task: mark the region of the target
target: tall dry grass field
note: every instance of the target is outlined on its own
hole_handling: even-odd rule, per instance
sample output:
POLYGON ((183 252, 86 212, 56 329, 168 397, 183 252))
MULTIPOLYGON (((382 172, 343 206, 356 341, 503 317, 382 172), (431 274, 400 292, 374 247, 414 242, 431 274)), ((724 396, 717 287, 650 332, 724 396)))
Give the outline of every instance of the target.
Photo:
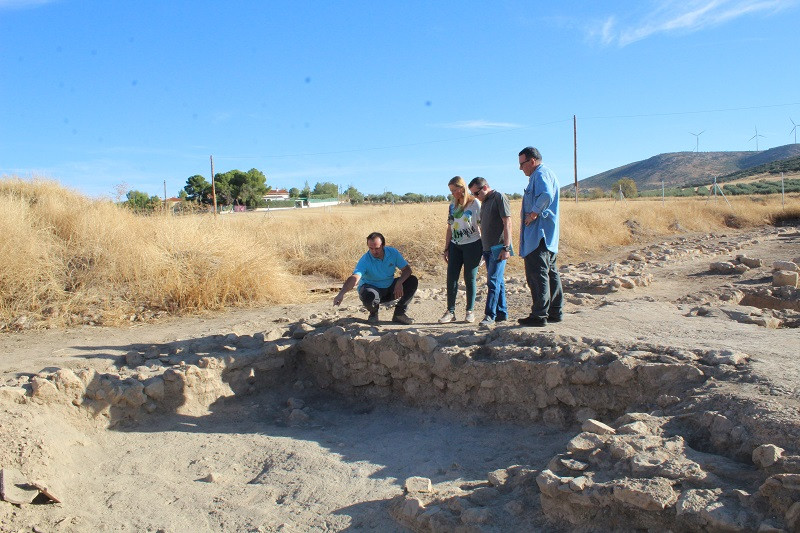
MULTIPOLYGON (((388 245, 398 247, 426 281, 444 283, 444 271, 440 251, 443 247, 447 216, 447 204, 424 204, 328 208, 229 214, 215 217, 209 214, 179 216, 134 214, 107 201, 91 200, 50 181, 4 178, 0 182, 0 330, 84 323, 113 324, 165 314, 182 314, 233 306, 292 302, 306 298, 309 277, 336 287, 349 275, 358 257, 366 251, 365 236, 374 230, 384 233, 388 245)), ((800 198, 795 194, 782 209, 780 197, 731 199, 732 208, 723 201, 692 199, 649 200, 574 202, 563 200, 560 264, 585 260, 619 246, 678 233, 713 231, 770 224, 782 218, 800 220, 800 198)), ((513 272, 522 272, 522 262, 514 257, 508 267, 513 272)), ((514 242, 518 240, 519 217, 513 216, 514 242)), ((512 202, 512 212, 518 212, 520 205, 512 202)))
POLYGON ((0 283, 0 325, 6 329, 27 327, 31 324, 116 323, 161 312, 175 313, 199 311, 255 302, 283 302, 292 300, 302 293, 302 284, 283 267, 283 262, 254 231, 242 232, 226 221, 209 216, 172 217, 164 216, 138 216, 107 201, 90 200, 51 181, 26 181, 12 178, 0 180, 0 283))

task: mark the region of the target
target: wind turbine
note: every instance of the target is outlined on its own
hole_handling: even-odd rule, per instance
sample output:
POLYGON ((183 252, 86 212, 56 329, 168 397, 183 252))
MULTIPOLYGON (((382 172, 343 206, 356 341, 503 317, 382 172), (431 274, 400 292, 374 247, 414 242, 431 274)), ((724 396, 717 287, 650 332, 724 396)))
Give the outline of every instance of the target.
POLYGON ((699 152, 699 137, 706 130, 704 130, 699 133, 695 133, 689 132, 691 134, 695 136, 696 138, 696 152, 699 152))
POLYGON ((765 137, 765 136, 758 134, 757 127, 756 125, 755 130, 755 135, 748 140, 750 141, 754 139, 756 140, 756 151, 759 151, 758 146, 758 138, 761 137, 765 137))
POLYGON ((794 133, 794 143, 797 144, 797 130, 798 124, 794 123, 794 122, 790 116, 790 121, 791 121, 794 127, 793 128, 790 132, 790 134, 794 133))

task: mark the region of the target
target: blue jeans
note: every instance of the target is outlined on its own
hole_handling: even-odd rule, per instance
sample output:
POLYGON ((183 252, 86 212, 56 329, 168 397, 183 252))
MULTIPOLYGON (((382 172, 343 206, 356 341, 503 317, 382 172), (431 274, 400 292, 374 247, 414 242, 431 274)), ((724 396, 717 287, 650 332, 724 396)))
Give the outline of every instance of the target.
POLYGON ((507 319, 507 308, 506 291, 504 277, 504 272, 506 264, 506 260, 498 260, 499 251, 484 251, 483 254, 487 270, 487 287, 488 289, 485 310, 485 315, 494 320, 503 320, 507 319))
POLYGON ((527 283, 530 289, 533 302, 530 315, 543 319, 552 318, 561 318, 563 310, 563 291, 560 276, 556 264, 557 254, 553 253, 546 248, 544 240, 541 240, 537 248, 524 257, 525 270, 527 283))

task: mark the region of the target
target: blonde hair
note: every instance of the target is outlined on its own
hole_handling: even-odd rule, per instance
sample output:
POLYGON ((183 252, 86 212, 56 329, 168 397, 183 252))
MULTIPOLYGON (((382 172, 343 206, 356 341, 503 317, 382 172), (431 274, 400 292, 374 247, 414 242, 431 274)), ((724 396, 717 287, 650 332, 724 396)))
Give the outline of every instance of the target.
POLYGON ((462 189, 464 193, 460 202, 454 197, 453 202, 456 207, 464 208, 470 203, 471 203, 474 198, 466 184, 465 180, 460 176, 455 176, 448 182, 448 186, 454 186, 462 189))

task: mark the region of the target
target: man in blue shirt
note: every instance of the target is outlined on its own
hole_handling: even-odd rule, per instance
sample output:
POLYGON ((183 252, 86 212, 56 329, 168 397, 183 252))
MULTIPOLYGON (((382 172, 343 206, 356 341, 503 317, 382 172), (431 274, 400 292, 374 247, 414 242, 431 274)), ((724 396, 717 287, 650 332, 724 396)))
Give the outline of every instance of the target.
POLYGON ((556 265, 559 237, 559 190, 557 176, 548 168, 542 164, 542 157, 538 149, 529 146, 519 152, 519 168, 529 179, 523 198, 521 217, 520 246, 519 254, 524 260, 526 279, 531 292, 533 302, 530 316, 517 320, 522 326, 544 327, 548 322, 561 322, 563 312, 563 292, 560 276, 556 265))
POLYGON ((352 274, 344 283, 341 290, 333 300, 333 305, 338 306, 343 301, 344 295, 358 284, 358 291, 360 299, 369 312, 368 322, 373 324, 378 323, 379 303, 397 300, 392 321, 403 324, 412 324, 414 320, 406 315, 407 305, 417 290, 418 280, 412 273, 411 267, 397 249, 385 246, 385 240, 382 234, 374 232, 367 236, 367 243, 369 251, 360 258, 352 274), (395 270, 400 269, 400 276, 395 278, 395 270))

